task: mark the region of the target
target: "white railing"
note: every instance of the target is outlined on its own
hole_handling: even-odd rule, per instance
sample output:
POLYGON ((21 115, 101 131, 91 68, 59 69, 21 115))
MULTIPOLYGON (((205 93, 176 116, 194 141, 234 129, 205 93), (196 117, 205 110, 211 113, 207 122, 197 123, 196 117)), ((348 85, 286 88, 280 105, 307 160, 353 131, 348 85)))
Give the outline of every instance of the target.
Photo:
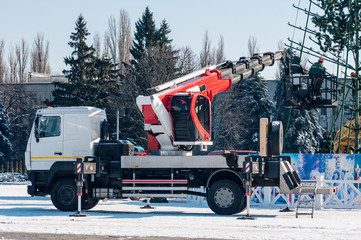
MULTIPOLYGON (((348 209, 361 208, 361 180, 328 180, 318 179, 318 186, 334 186, 338 188, 336 194, 330 195, 316 195, 315 203, 316 205, 316 209, 323 208, 341 208, 348 209)), ((298 196, 293 194, 279 194, 279 187, 257 187, 252 189, 252 193, 251 197, 252 201, 251 205, 269 208, 275 208, 286 207, 286 202, 288 197, 289 205, 291 207, 296 207, 298 196)))
MULTIPOLYGON (((315 203, 316 209, 325 208, 333 208, 354 209, 358 208, 361 209, 361 180, 325 180, 321 178, 318 181, 318 186, 336 186, 338 190, 336 194, 332 195, 316 195, 315 203)), ((251 197, 251 206, 257 206, 267 208, 285 208, 287 205, 287 198, 288 200, 290 208, 295 208, 297 202, 298 196, 293 194, 280 194, 279 187, 253 187, 251 197)), ((205 197, 194 196, 189 196, 188 201, 192 202, 205 203, 205 197)), ((200 192, 204 192, 204 189, 199 189, 200 192)), ((307 198, 311 197, 305 196, 307 198)))
POLYGON ((337 190, 336 194, 332 195, 324 195, 322 207, 325 208, 346 208, 350 209, 357 208, 361 208, 361 180, 323 180, 324 184, 330 186, 336 186, 337 190))

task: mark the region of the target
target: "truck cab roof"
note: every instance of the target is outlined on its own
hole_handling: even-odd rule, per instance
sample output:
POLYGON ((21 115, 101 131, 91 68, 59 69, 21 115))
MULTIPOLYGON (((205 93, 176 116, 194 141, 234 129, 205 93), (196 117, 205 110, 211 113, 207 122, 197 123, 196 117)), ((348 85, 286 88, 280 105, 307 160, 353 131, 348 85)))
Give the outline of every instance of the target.
POLYGON ((61 114, 67 113, 86 114, 96 113, 98 112, 105 111, 101 109, 100 108, 84 106, 77 106, 75 107, 51 107, 40 109, 37 112, 37 114, 54 114, 52 113, 61 114))

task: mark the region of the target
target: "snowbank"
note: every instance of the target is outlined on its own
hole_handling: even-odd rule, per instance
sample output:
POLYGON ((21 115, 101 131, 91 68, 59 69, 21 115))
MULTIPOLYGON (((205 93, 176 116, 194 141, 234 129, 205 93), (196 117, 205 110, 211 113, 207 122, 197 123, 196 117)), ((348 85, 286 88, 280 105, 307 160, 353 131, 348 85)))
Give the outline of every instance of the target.
POLYGON ((13 173, 0 173, 0 182, 26 182, 27 180, 27 174, 13 173))

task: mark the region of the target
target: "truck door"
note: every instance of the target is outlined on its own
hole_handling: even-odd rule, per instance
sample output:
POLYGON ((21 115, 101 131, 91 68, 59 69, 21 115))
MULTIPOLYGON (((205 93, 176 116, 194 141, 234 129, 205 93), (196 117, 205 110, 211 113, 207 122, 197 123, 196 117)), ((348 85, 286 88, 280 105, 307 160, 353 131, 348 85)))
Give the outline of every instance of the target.
POLYGON ((49 170, 54 162, 59 161, 63 161, 63 131, 64 127, 63 118, 63 114, 57 114, 55 115, 38 115, 35 120, 34 132, 31 135, 31 166, 31 170, 49 170))

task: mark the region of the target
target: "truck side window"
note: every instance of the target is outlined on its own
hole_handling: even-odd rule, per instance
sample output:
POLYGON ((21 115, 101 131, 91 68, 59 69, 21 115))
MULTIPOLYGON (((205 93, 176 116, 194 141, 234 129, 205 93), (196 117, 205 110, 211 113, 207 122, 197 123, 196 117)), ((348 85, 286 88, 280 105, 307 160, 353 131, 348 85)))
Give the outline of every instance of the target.
POLYGON ((38 128, 39 138, 49 137, 60 136, 61 131, 60 126, 61 120, 59 116, 41 116, 39 119, 38 128))

